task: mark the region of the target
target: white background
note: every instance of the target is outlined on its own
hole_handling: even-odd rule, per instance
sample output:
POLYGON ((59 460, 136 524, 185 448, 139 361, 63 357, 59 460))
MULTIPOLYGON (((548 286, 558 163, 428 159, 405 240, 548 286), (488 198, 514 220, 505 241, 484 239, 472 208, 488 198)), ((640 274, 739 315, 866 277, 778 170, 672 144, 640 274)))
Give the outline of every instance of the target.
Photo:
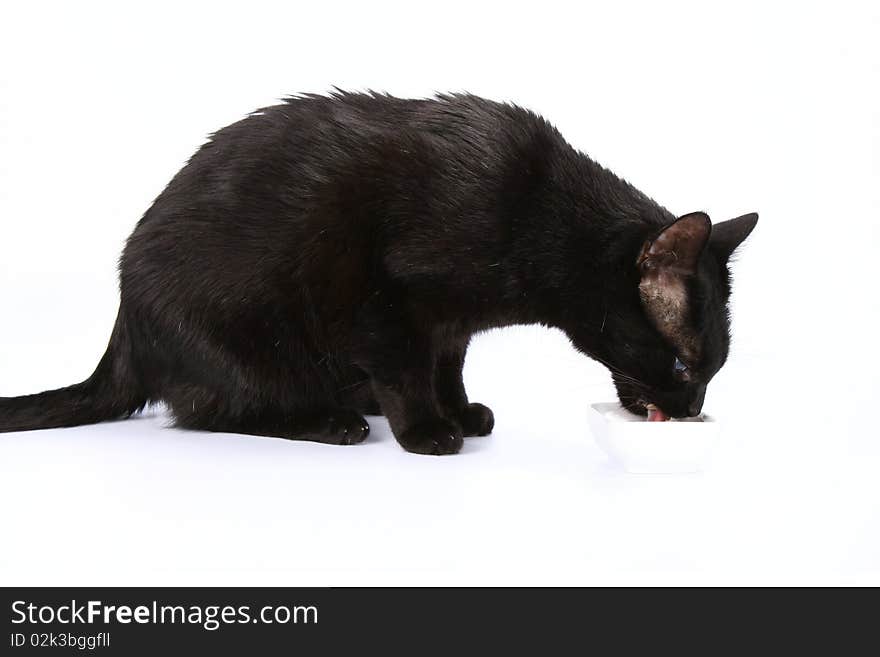
POLYGON ((573 351, 561 334, 531 326, 493 332, 474 340, 465 371, 470 395, 495 409, 497 428, 489 438, 470 439, 456 458, 425 458, 402 452, 382 420, 373 420, 369 442, 350 448, 167 429, 164 415, 75 429, 0 435, 0 584, 216 585, 467 584, 679 584, 880 583, 880 451, 877 427, 877 226, 880 207, 878 13, 869 3, 497 3, 246 3, 15 3, 3 7, 0 25, 0 395, 19 395, 80 381, 90 374, 105 347, 117 308, 115 264, 124 240, 148 205, 208 133, 289 92, 371 88, 405 96, 426 96, 437 90, 467 90, 541 111, 574 144, 679 214, 703 208, 717 221, 755 210, 762 218, 735 265, 734 346, 729 363, 710 387, 706 407, 723 421, 727 430, 710 472, 689 476, 632 476, 615 469, 595 445, 585 424, 588 404, 613 398, 606 371, 573 351))

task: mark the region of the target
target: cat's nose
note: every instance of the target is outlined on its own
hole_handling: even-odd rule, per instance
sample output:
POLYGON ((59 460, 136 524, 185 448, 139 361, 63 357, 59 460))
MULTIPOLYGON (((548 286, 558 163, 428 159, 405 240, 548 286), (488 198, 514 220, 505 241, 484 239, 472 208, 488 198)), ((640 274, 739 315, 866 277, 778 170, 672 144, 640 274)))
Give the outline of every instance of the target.
POLYGON ((702 409, 705 397, 706 389, 706 385, 699 385, 694 389, 693 396, 688 406, 688 414, 692 417, 699 415, 702 409))

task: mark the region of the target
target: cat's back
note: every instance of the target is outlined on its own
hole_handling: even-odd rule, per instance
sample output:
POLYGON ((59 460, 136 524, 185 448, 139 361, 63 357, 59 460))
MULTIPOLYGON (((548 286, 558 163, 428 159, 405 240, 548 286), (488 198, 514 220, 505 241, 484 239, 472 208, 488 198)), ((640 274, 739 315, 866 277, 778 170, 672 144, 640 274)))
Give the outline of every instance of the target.
MULTIPOLYGON (((555 130, 530 111, 468 95, 448 95, 410 101, 381 94, 339 93, 328 96, 303 95, 258 111, 212 135, 170 183, 141 220, 127 244, 121 263, 123 293, 139 296, 144 285, 160 281, 170 289, 186 285, 193 296, 208 298, 223 288, 229 297, 245 293, 247 285, 281 280, 328 279, 330 269, 338 281, 345 265, 356 278, 370 260, 388 253, 407 253, 407 262, 439 237, 460 241, 466 248, 498 232, 491 227, 500 212, 494 199, 512 197, 500 188, 527 188, 517 177, 532 175, 527 159, 539 160, 564 145, 555 130)), ((465 251, 452 243, 449 252, 465 251)))
POLYGON ((260 244, 261 238, 282 240, 316 218, 330 222, 336 217, 363 215, 365 209, 392 214, 405 208, 388 207, 400 202, 418 201, 428 187, 445 200, 475 198, 506 181, 510 168, 521 168, 521 162, 532 153, 537 159, 566 146, 555 130, 535 114, 521 108, 465 94, 440 96, 430 99, 402 99, 383 94, 339 92, 329 96, 305 95, 293 97, 280 104, 262 109, 216 132, 177 174, 140 221, 133 240, 147 242, 160 232, 188 240, 200 234, 220 231, 243 244, 260 244))
POLYGON ((280 201, 290 192, 309 191, 326 184, 329 179, 415 173, 428 164, 434 173, 442 175, 451 165, 460 175, 468 169, 484 174, 486 162, 501 163, 504 158, 537 141, 545 145, 562 141, 557 132, 540 117, 522 108, 466 94, 441 95, 428 99, 402 99, 383 94, 338 92, 329 96, 303 95, 290 98, 281 104, 264 108, 216 132, 169 185, 165 195, 183 194, 233 203, 268 194, 259 200, 269 202, 272 193, 280 201))

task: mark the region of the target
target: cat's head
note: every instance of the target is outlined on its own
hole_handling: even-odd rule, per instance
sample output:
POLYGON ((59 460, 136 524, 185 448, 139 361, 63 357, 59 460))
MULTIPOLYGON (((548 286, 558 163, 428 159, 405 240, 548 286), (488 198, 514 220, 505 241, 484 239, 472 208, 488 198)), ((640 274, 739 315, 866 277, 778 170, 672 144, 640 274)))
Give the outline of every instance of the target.
POLYGON ((621 403, 629 409, 653 419, 694 416, 701 412, 708 383, 726 361, 730 338, 728 304, 731 289, 728 261, 734 251, 752 231, 757 222, 758 214, 748 214, 713 226, 705 213, 697 212, 683 216, 643 242, 633 265, 635 269, 631 282, 637 289, 631 297, 632 301, 603 356, 610 368, 621 403))

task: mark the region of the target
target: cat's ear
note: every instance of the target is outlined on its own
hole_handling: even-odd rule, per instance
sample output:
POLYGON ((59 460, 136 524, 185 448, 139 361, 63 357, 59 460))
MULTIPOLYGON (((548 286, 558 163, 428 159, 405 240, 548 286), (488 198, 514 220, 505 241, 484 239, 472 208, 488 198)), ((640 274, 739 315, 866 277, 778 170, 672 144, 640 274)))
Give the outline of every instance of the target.
POLYGON ((681 217, 667 227, 658 235, 644 244, 637 263, 640 269, 643 279, 653 277, 660 273, 682 275, 686 276, 695 273, 698 261, 709 239, 712 228, 709 216, 702 212, 694 212, 681 217))
POLYGON ((750 213, 712 226, 709 243, 711 249, 726 261, 740 244, 745 240, 755 227, 758 220, 758 213, 750 213))
POLYGON ((695 353, 696 347, 691 333, 687 330, 688 300, 686 280, 696 273, 699 260, 708 242, 712 228, 710 218, 704 212, 696 212, 683 216, 662 230, 660 234, 644 244, 637 262, 640 274, 639 293, 645 311, 658 330, 677 348, 682 357, 695 353))

